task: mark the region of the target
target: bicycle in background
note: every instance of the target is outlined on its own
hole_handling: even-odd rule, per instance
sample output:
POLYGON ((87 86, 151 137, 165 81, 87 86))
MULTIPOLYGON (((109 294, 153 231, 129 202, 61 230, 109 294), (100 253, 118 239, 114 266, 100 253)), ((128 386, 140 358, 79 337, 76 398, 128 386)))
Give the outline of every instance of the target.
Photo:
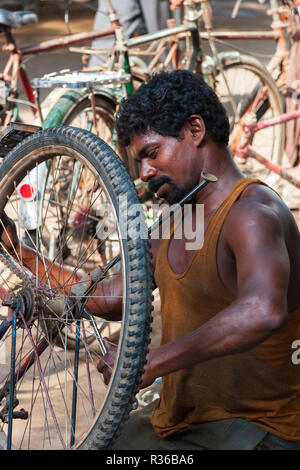
MULTIPOLYGON (((274 39, 276 43, 276 49, 267 66, 274 79, 282 97, 283 108, 288 115, 296 116, 299 109, 299 78, 297 74, 297 59, 299 52, 298 38, 300 29, 299 12, 299 6, 295 0, 270 0, 269 7, 265 12, 272 18, 270 31, 211 31, 210 35, 214 43, 228 44, 225 39, 235 40, 239 39, 246 40, 254 40, 274 39)), ((277 122, 278 131, 271 135, 280 144, 277 150, 279 154, 277 161, 267 151, 266 146, 262 144, 260 149, 253 147, 256 152, 279 167, 285 169, 284 175, 288 178, 297 178, 297 167, 299 156, 300 140, 299 127, 296 119, 279 120, 275 118, 273 122, 277 122)), ((242 128, 245 123, 246 113, 236 127, 235 132, 232 136, 232 150, 243 171, 264 178, 266 174, 266 169, 254 160, 249 161, 244 158, 239 158, 240 153, 238 149, 243 132, 242 128)), ((289 185, 285 184, 286 178, 278 178, 270 173, 265 180, 281 194, 290 208, 294 209, 298 204, 298 196, 289 185)), ((242 1, 238 0, 235 4, 232 17, 236 17, 242 1)), ((230 76, 232 88, 235 88, 234 81, 236 77, 230 76)), ((202 38, 208 40, 208 32, 202 32, 202 38)), ((253 139, 258 139, 259 133, 251 133, 253 139)), ((238 80, 235 86, 243 91, 238 80)), ((261 127, 264 131, 271 128, 267 125, 261 127)), ((259 3, 267 3, 263 0, 259 3)), ((267 141, 261 139, 262 143, 267 141)))
MULTIPOLYGON (((133 38, 126 41, 122 35, 122 28, 116 29, 116 47, 112 50, 97 50, 90 48, 71 48, 78 52, 88 54, 102 54, 108 57, 106 64, 97 71, 122 71, 131 75, 130 83, 122 88, 93 86, 93 94, 90 93, 88 78, 82 88, 74 90, 76 77, 69 72, 65 82, 62 76, 58 77, 54 76, 35 81, 36 86, 47 87, 63 86, 69 89, 52 108, 45 119, 43 127, 67 124, 90 129, 116 148, 117 143, 113 135, 114 114, 121 99, 131 94, 135 88, 157 71, 181 68, 200 73, 218 94, 228 113, 231 125, 231 139, 235 135, 241 121, 247 110, 256 108, 258 119, 264 116, 273 117, 283 112, 281 97, 272 78, 259 61, 250 56, 234 51, 218 53, 214 44, 214 34, 212 30, 212 14, 209 0, 185 0, 184 5, 184 17, 183 24, 176 27, 170 21, 167 29, 133 38), (212 55, 205 55, 202 42, 203 34, 210 40, 212 55), (110 129, 105 137, 101 130, 104 126, 110 129), (107 114, 109 105, 111 110, 109 120, 107 114), (94 103, 90 101, 89 96, 93 99, 94 103)), ((282 156, 284 135, 283 128, 265 132, 265 140, 268 140, 268 156, 278 164, 282 156)), ((123 149, 118 148, 117 151, 127 164, 133 177, 137 178, 138 171, 130 158, 123 149)), ((252 144, 258 148, 265 143, 256 141, 252 144)), ((86 77, 94 71, 86 68, 86 77)))
MULTIPOLYGON (((118 23, 117 20, 113 21, 110 28, 105 30, 85 32, 66 36, 23 47, 19 47, 13 33, 13 29, 26 25, 38 22, 38 17, 36 13, 28 11, 21 11, 13 12, 0 8, 0 33, 4 38, 4 43, 2 46, 2 51, 9 54, 8 59, 3 70, 0 74, 0 128, 4 129, 10 122, 17 122, 19 119, 19 103, 29 106, 32 112, 33 118, 39 117, 41 123, 43 119, 38 93, 38 89, 34 89, 28 76, 24 62, 25 58, 42 53, 56 50, 62 48, 66 48, 72 45, 84 43, 100 37, 114 35, 115 27, 118 23), (19 84, 23 88, 27 101, 19 100, 19 84)), ((69 2, 68 7, 69 9, 71 1, 69 2)))
MULTIPOLYGON (((206 30, 211 29, 211 10, 209 1, 185 0, 184 5, 184 21, 182 25, 169 27, 158 32, 124 40, 121 27, 115 26, 116 44, 112 51, 92 51, 108 55, 108 61, 102 69, 73 72, 64 71, 47 75, 41 79, 34 80, 34 87, 57 88, 68 88, 50 111, 43 123, 44 128, 65 125, 86 129, 96 134, 113 147, 124 162, 140 190, 140 196, 145 196, 145 189, 138 180, 139 169, 127 150, 118 145, 114 124, 116 110, 121 99, 128 96, 155 71, 182 68, 200 73, 217 92, 224 105, 229 111, 231 130, 231 136, 235 136, 244 116, 251 111, 257 116, 257 120, 279 116, 283 112, 281 98, 274 81, 270 75, 257 60, 234 51, 204 57, 198 28, 204 23, 206 30), (230 77, 239 77, 239 89, 232 90, 232 85, 237 82, 230 77), (142 59, 138 65, 132 65, 131 56, 142 59), (247 94, 241 93, 241 86, 247 87, 247 94)), ((44 201, 44 191, 49 171, 44 163, 44 171, 38 175, 31 171, 19 186, 19 209, 23 223, 22 236, 35 248, 44 243, 39 233, 40 215, 44 201)), ((52 228, 53 232, 49 237, 45 249, 54 257, 59 243, 65 244, 65 255, 72 262, 77 244, 74 239, 76 214, 69 219, 69 228, 62 233, 52 228)), ((258 138, 254 137, 252 145, 259 152, 269 138, 269 152, 274 163, 280 164, 282 141, 282 128, 265 129, 258 138)), ((80 165, 70 180, 66 177, 66 190, 60 194, 60 212, 64 214, 73 190, 79 183, 85 185, 84 181, 79 182, 80 165), (67 190, 67 181, 71 188, 67 190)), ((88 217, 85 200, 81 198, 77 203, 78 212, 88 217)), ((82 244, 83 251, 89 245, 89 237, 82 244)), ((112 22, 116 19, 113 9, 110 13, 112 22)), ((79 51, 87 53, 86 48, 79 51)))

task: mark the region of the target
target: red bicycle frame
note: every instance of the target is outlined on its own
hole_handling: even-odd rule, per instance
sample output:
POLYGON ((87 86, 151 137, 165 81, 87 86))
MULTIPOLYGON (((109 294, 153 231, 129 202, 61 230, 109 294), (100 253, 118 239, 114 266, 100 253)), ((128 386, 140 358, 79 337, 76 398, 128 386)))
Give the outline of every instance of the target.
POLYGON ((279 125, 293 119, 300 119, 300 110, 283 114, 274 118, 263 120, 257 123, 254 113, 247 114, 242 125, 242 131, 241 138, 238 145, 233 149, 235 154, 240 160, 244 161, 249 157, 253 158, 270 170, 278 175, 282 178, 290 183, 297 188, 300 189, 300 180, 289 174, 283 169, 264 157, 253 149, 251 146, 251 141, 254 134, 260 130, 276 125, 279 125))
MULTIPOLYGON (((10 52, 10 55, 3 72, 0 76, 0 80, 4 80, 5 82, 10 84, 11 89, 10 96, 12 103, 17 96, 17 89, 18 79, 20 81, 34 116, 38 113, 38 104, 28 76, 25 67, 22 65, 23 57, 45 52, 51 51, 55 49, 66 47, 77 44, 91 41, 97 38, 115 35, 115 30, 119 25, 118 21, 112 21, 111 27, 106 29, 74 34, 52 40, 40 42, 40 43, 28 46, 22 48, 18 48, 9 27, 2 28, 6 37, 6 43, 2 48, 3 51, 10 52)), ((13 120, 14 107, 12 106, 7 115, 3 127, 5 128, 10 121, 13 120)))

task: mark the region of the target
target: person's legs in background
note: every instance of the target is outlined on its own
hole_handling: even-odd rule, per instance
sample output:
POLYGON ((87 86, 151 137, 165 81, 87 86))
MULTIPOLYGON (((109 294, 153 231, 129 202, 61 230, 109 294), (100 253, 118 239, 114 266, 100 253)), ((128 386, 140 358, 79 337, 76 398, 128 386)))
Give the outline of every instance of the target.
MULTIPOLYGON (((132 36, 143 18, 146 28, 149 33, 165 28, 167 19, 171 17, 175 18, 176 24, 180 24, 181 20, 181 9, 179 8, 172 13, 170 11, 169 0, 111 0, 112 5, 115 10, 124 29, 124 35, 126 39, 132 36)), ((99 29, 105 29, 110 27, 110 22, 107 15, 106 5, 104 0, 98 0, 98 8, 94 22, 94 30, 99 29)), ((92 44, 92 47, 100 49, 111 49, 115 41, 114 35, 109 37, 96 39, 92 44)), ((105 62, 105 56, 99 56, 93 55, 88 63, 90 67, 96 66, 105 62)))
POLYGON ((167 27, 166 23, 168 18, 174 18, 177 26, 182 22, 182 7, 178 8, 173 12, 170 11, 170 4, 169 0, 157 0, 153 1, 145 0, 140 0, 140 4, 145 21, 148 32, 153 32, 167 27))
MULTIPOLYGON (((138 26, 141 16, 141 9, 138 0, 111 0, 112 5, 115 10, 124 29, 125 38, 129 38, 138 26)), ((107 13, 106 5, 104 0, 98 0, 98 10, 97 10, 94 22, 94 30, 106 29, 110 27, 110 22, 107 13)), ((92 47, 100 49, 111 49, 115 42, 115 38, 113 35, 108 37, 98 38, 92 42, 92 47)), ((89 66, 92 67, 96 66, 105 62, 105 56, 100 56, 93 55, 89 61, 89 66)))

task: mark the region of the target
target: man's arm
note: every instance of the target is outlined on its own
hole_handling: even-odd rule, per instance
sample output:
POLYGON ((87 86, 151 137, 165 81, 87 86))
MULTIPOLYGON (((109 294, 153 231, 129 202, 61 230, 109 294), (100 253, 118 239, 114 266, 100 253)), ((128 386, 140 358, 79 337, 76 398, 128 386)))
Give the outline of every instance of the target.
MULTIPOLYGON (((3 212, 0 221, 0 237, 1 243, 15 260, 20 261, 30 272, 37 273, 41 280, 47 279, 53 289, 59 288, 69 295, 71 290, 75 287, 76 284, 86 280, 79 272, 65 268, 58 263, 54 263, 31 248, 19 242, 14 222, 3 212)), ((121 275, 109 277, 98 283, 95 290, 90 297, 87 303, 87 307, 94 315, 111 320, 120 320, 122 312, 122 279, 121 275)))
POLYGON ((237 298, 230 306, 217 314, 210 320, 194 331, 172 342, 150 351, 143 379, 142 387, 148 386, 158 377, 196 364, 217 357, 241 353, 257 346, 284 325, 287 321, 288 316, 287 301, 287 293, 290 269, 289 259, 285 242, 282 223, 278 215, 270 208, 254 203, 240 203, 237 210, 233 211, 232 216, 227 225, 230 229, 224 231, 223 240, 231 251, 236 260, 237 282, 237 298))
POLYGON ((116 321, 122 319, 122 275, 116 275, 111 278, 107 278, 98 283, 95 290, 90 297, 87 303, 87 307, 89 311, 95 315, 108 320, 116 321))

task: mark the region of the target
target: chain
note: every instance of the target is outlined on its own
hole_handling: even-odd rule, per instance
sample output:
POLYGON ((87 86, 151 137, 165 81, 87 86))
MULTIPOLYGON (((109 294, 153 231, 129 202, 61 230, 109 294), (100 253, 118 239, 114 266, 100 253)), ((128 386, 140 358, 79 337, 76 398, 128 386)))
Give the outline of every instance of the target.
POLYGON ((31 288, 35 293, 41 294, 41 292, 47 296, 47 297, 52 298, 57 294, 54 290, 48 287, 45 283, 35 276, 33 274, 29 275, 30 274, 24 270, 26 269, 20 269, 20 267, 7 252, 4 251, 2 247, 0 247, 0 259, 6 267, 18 277, 26 286, 31 288))

